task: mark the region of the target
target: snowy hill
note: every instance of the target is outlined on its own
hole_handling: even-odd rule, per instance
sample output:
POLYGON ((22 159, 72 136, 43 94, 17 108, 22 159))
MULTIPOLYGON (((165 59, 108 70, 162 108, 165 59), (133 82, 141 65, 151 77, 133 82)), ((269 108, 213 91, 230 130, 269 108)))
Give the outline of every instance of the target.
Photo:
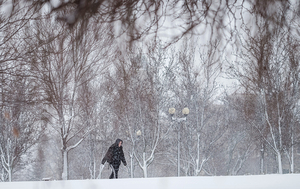
POLYGON ((80 180, 58 181, 48 181, 28 182, 24 182, 0 183, 0 188, 3 189, 70 189, 142 189, 212 189, 300 189, 300 174, 287 174, 285 175, 267 175, 245 176, 226 176, 204 177, 175 177, 153 178, 117 179, 111 180, 107 179, 95 180, 80 180))

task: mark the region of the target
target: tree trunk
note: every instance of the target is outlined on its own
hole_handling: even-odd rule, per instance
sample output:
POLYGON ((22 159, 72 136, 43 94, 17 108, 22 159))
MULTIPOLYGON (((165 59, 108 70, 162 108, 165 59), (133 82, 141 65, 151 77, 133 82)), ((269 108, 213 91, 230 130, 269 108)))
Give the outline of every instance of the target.
POLYGON ((143 169, 142 167, 143 170, 144 178, 147 178, 147 165, 146 158, 146 154, 147 153, 143 152, 143 169))
POLYGON ((134 156, 133 154, 134 153, 130 154, 130 160, 131 164, 130 175, 131 178, 134 178, 134 174, 133 169, 134 164, 133 160, 134 156))
POLYGON ((278 172, 279 174, 283 174, 282 163, 282 159, 280 151, 277 151, 277 155, 278 167, 278 172))
POLYGON ((292 146, 291 149, 292 147, 291 152, 292 150, 291 154, 292 152, 291 157, 291 162, 290 169, 291 173, 294 173, 294 131, 293 133, 294 129, 292 124, 292 134, 291 138, 292 142, 292 146))
POLYGON ((178 170, 177 175, 179 178, 180 176, 180 124, 178 124, 178 143, 177 156, 178 154, 177 160, 177 165, 178 163, 177 167, 177 172, 178 170))
POLYGON ((260 151, 261 156, 260 159, 260 174, 264 174, 264 148, 265 148, 263 143, 262 143, 260 151))
POLYGON ((10 165, 8 167, 8 172, 9 182, 12 182, 12 169, 10 165))
POLYGON ((68 180, 68 154, 67 150, 63 150, 63 169, 62 176, 62 180, 68 180))

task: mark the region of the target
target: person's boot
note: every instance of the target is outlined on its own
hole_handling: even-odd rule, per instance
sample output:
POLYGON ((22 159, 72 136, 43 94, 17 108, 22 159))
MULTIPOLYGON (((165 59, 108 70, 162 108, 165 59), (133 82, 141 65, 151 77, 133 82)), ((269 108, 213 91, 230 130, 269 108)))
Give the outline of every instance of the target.
POLYGON ((109 179, 113 179, 114 177, 114 172, 112 172, 109 178, 109 179))

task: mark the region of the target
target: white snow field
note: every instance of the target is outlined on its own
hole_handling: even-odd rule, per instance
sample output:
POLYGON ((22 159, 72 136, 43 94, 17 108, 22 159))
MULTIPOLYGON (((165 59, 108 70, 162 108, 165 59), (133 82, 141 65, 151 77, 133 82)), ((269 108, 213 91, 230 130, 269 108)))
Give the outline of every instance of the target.
POLYGON ((208 177, 210 176, 188 177, 172 177, 150 178, 136 178, 118 179, 80 180, 56 181, 15 182, 0 182, 0 189, 300 189, 300 174, 287 174, 283 175, 275 174, 273 175, 237 176, 216 176, 208 177))

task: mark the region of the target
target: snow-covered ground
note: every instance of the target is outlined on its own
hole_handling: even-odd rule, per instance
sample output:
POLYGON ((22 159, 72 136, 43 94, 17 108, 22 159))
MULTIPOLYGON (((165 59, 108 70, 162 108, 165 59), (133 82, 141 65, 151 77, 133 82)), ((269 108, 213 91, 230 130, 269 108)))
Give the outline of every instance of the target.
POLYGON ((13 183, 4 182, 0 183, 0 189, 142 189, 212 189, 300 189, 300 174, 288 174, 284 175, 268 175, 246 176, 233 176, 195 177, 178 177, 150 178, 118 179, 108 180, 110 179, 90 180, 80 180, 58 181, 49 181, 27 182, 11 182, 13 183))

